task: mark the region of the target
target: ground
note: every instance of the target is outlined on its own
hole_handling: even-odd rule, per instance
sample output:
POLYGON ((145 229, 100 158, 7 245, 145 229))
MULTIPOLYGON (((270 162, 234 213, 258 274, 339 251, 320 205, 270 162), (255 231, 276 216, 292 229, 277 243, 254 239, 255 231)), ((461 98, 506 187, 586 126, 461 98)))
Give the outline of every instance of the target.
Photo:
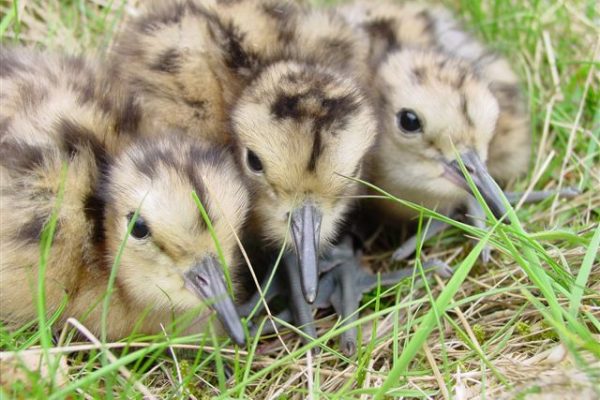
MULTIPOLYGON (((494 250, 490 265, 484 266, 477 258, 478 249, 457 227, 426 242, 418 259, 437 257, 457 267, 455 275, 449 282, 435 277, 422 284, 409 282, 388 290, 375 290, 364 298, 361 316, 363 345, 357 356, 347 359, 337 352, 335 337, 340 333, 333 316, 319 320, 321 340, 305 346, 291 332, 250 345, 248 349, 237 349, 209 339, 209 345, 198 347, 199 337, 154 338, 143 342, 100 343, 75 341, 68 333, 52 346, 42 345, 35 325, 12 333, 3 326, 0 332, 2 398, 50 398, 160 397, 281 399, 304 398, 370 398, 386 394, 385 398, 591 399, 600 397, 600 267, 599 257, 600 163, 600 13, 596 0, 450 0, 446 2, 480 38, 506 55, 523 80, 529 96, 535 145, 530 174, 512 185, 515 190, 576 187, 583 193, 570 201, 552 200, 519 208, 512 226, 498 226, 491 238, 494 250), (319 345, 325 346, 319 355, 312 355, 306 349, 319 345), (176 350, 202 348, 202 352, 176 350)), ((126 19, 136 14, 137 0, 0 0, 0 36, 4 46, 19 44, 71 51, 104 54, 126 19)), ((389 253, 367 256, 365 263, 390 269, 389 253)), ((85 328, 76 325, 73 329, 85 333, 85 328)))

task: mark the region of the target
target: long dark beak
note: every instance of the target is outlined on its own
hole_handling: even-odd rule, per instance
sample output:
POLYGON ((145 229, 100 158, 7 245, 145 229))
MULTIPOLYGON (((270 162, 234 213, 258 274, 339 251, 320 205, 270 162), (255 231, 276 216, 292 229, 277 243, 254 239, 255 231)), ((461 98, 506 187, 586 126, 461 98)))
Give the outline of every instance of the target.
POLYGON ((184 277, 186 287, 205 301, 216 313, 225 330, 231 339, 237 344, 241 346, 245 344, 245 337, 243 328, 233 302, 227 291, 227 288, 222 267, 214 255, 206 257, 187 271, 185 272, 184 277))
MULTIPOLYGON (((496 218, 502 217, 507 211, 503 201, 503 193, 489 173, 484 163, 482 163, 478 155, 473 151, 469 151, 462 154, 461 158, 466 169, 470 175, 475 185, 492 212, 496 218)), ((447 164, 446 172, 446 176, 455 183, 471 193, 472 192, 457 160, 453 160, 447 164)))
POLYGON ((306 301, 312 304, 316 298, 318 286, 318 261, 319 241, 322 218, 322 212, 311 202, 306 202, 292 212, 291 224, 293 240, 295 245, 298 262, 300 267, 301 285, 302 291, 306 301))

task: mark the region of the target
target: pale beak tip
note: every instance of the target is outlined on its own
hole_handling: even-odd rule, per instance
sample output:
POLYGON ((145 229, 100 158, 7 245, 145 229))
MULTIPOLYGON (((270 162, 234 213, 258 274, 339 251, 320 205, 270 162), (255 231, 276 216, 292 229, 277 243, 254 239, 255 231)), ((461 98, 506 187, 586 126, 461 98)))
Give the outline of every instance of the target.
POLYGON ((314 302, 316 299, 317 292, 316 288, 311 288, 311 290, 308 290, 304 292, 304 296, 306 301, 310 304, 314 303, 314 302))

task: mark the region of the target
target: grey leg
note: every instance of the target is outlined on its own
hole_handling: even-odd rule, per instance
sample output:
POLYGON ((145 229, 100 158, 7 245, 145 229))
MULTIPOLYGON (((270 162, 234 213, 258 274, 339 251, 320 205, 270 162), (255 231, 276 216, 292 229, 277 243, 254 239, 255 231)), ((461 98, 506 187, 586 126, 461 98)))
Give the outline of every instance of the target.
POLYGON ((265 303, 267 303, 278 295, 285 294, 285 290, 284 285, 281 279, 281 274, 275 271, 276 274, 273 278, 270 286, 266 287, 275 267, 274 265, 270 270, 261 286, 261 290, 264 297, 264 302, 258 290, 255 293, 249 300, 244 303, 237 306, 237 311, 240 317, 248 317, 257 306, 256 312, 257 314, 263 311, 265 307, 265 303))
MULTIPOLYGON (((261 335, 266 335, 275 333, 277 327, 277 330, 284 329, 284 326, 280 323, 274 320, 275 321, 268 322, 264 324, 263 328, 259 333, 259 325, 253 325, 250 330, 250 334, 254 336, 258 334, 261 335)), ((287 309, 276 315, 277 320, 278 319, 289 323, 293 323, 293 317, 292 313, 290 309, 287 309)))
MULTIPOLYGON (((467 209, 467 216, 472 225, 478 228, 485 230, 487 229, 486 218, 485 212, 481 206, 474 197, 469 196, 466 203, 467 209)), ((480 257, 483 263, 486 264, 490 261, 491 255, 491 247, 487 245, 481 250, 480 257)))
MULTIPOLYGON (((534 203, 541 202, 545 200, 554 196, 559 196, 559 198, 563 198, 568 199, 575 197, 581 193, 577 188, 572 187, 568 187, 562 189, 558 191, 554 190, 544 191, 534 191, 530 192, 524 202, 524 204, 529 204, 534 203)), ((510 204, 513 205, 517 204, 520 200, 524 193, 522 192, 505 192, 505 195, 510 204)))
MULTIPOLYGON (((335 286, 328 300, 342 320, 342 326, 351 324, 357 320, 360 301, 363 294, 375 288, 379 284, 383 286, 392 286, 404 279, 414 274, 414 268, 406 268, 379 275, 371 274, 361 267, 359 256, 355 255, 326 274, 323 278, 332 277, 331 281, 335 286)), ((358 328, 354 327, 343 331, 340 337, 340 346, 345 355, 350 356, 356 352, 358 328)), ((452 274, 452 270, 446 264, 438 260, 432 260, 423 266, 426 272, 436 272, 445 277, 452 274)), ((321 286, 320 287, 329 287, 329 283, 321 286)))
MULTIPOLYGON (((416 235, 410 238, 403 243, 394 253, 392 257, 393 261, 399 261, 407 259, 409 256, 415 252, 418 239, 416 235)), ((423 238, 423 242, 431 238, 449 227, 443 222, 436 220, 432 220, 428 228, 425 232, 423 238)))

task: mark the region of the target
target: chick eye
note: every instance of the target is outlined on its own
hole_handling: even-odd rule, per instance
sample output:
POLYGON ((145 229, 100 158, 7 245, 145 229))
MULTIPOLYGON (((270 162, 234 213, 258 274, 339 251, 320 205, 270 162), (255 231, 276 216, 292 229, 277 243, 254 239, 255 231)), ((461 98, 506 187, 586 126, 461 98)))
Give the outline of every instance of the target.
MULTIPOLYGON (((140 240, 148 238, 151 234, 148 226, 144 219, 139 215, 134 224, 130 233, 132 237, 140 240)), ((127 217, 130 222, 133 217, 134 213, 130 213, 127 217)))
POLYGON ((261 161, 259 157, 253 151, 249 150, 247 150, 247 164, 251 171, 255 172, 256 173, 262 173, 264 169, 261 161))
POLYGON ((403 132, 411 134, 422 132, 422 125, 420 120, 416 113, 412 110, 408 109, 403 109, 397 113, 396 117, 398 126, 403 132))

